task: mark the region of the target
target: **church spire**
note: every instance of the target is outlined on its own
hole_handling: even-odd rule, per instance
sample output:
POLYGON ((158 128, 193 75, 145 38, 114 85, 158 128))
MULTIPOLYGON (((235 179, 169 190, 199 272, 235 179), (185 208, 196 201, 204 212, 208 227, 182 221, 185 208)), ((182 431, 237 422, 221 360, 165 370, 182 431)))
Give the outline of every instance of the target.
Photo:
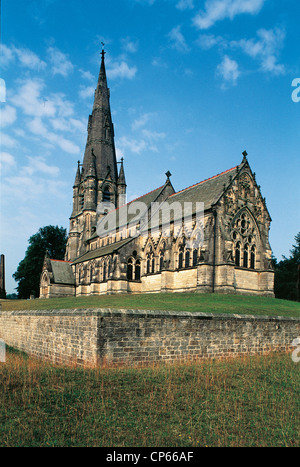
POLYGON ((110 167, 112 182, 116 184, 118 178, 116 156, 114 140, 114 130, 111 116, 110 103, 110 94, 107 82, 105 66, 105 50, 101 51, 101 63, 97 86, 95 91, 93 109, 92 114, 89 116, 87 141, 83 163, 83 167, 86 172, 92 161, 95 155, 96 175, 99 180, 104 180, 107 172, 107 167, 110 167), (92 154, 92 148, 94 154, 92 154))

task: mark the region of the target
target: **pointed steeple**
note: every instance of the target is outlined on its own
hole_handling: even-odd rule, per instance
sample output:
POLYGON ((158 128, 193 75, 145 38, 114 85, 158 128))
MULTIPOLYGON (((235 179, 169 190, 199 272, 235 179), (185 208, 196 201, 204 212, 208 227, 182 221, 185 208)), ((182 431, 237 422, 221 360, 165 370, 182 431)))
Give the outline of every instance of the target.
POLYGON ((98 80, 97 87, 95 91, 92 115, 89 116, 88 129, 88 135, 83 163, 83 167, 86 173, 93 158, 95 156, 96 175, 99 180, 104 180, 109 165, 112 179, 115 184, 118 178, 116 156, 114 140, 114 130, 111 116, 110 103, 110 95, 106 77, 105 62, 105 53, 102 49, 101 65, 98 80), (93 156, 92 152, 93 147, 94 156, 93 156))
POLYGON ((120 165, 121 164, 119 175, 117 183, 117 196, 118 194, 117 201, 117 206, 119 207, 125 204, 126 204, 126 189, 127 187, 126 182, 124 169, 123 162, 123 156, 121 159, 120 165))
POLYGON ((74 187, 78 187, 81 181, 80 166, 80 161, 78 161, 78 166, 75 179, 74 183, 74 187))
POLYGON ((121 164, 118 180, 118 185, 126 185, 126 182, 124 169, 123 160, 124 160, 122 156, 121 160, 121 164))

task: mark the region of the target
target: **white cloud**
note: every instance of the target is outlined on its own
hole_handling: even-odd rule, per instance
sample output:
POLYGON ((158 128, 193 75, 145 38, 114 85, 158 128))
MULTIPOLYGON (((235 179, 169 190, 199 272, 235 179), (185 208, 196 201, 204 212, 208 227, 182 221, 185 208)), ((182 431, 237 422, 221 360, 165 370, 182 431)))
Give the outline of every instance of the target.
POLYGON ((200 29, 207 29, 211 27, 218 21, 223 20, 228 18, 232 20, 239 14, 251 14, 253 15, 259 13, 263 6, 266 0, 205 0, 205 10, 200 12, 195 16, 193 21, 196 27, 200 29))
POLYGON ((180 25, 178 26, 173 28, 168 35, 173 47, 182 52, 186 52, 189 50, 189 46, 188 46, 184 37, 181 31, 181 27, 180 25))
POLYGON ((24 203, 30 200, 35 202, 44 196, 48 198, 50 196, 60 198, 64 196, 63 192, 66 188, 66 184, 65 182, 47 177, 44 178, 39 175, 33 178, 32 175, 18 175, 5 178, 5 185, 6 199, 13 200, 24 203))
POLYGON ((33 70, 38 70, 45 69, 46 67, 46 63, 39 58, 35 53, 28 49, 22 49, 14 48, 14 50, 19 60, 22 65, 33 70))
POLYGON ((119 149, 119 150, 123 155, 126 149, 127 149, 131 152, 137 154, 139 154, 146 149, 147 145, 145 141, 143 140, 139 140, 125 136, 122 137, 117 140, 117 145, 119 149))
POLYGON ((1 133, 1 146, 5 147, 9 147, 10 148, 18 146, 18 141, 14 139, 10 136, 2 132, 1 133))
POLYGON ((47 175, 56 176, 59 174, 60 170, 58 167, 52 166, 47 165, 44 158, 40 157, 32 157, 28 157, 29 162, 29 166, 25 167, 22 171, 24 175, 27 173, 31 175, 35 172, 41 172, 47 174, 47 175))
POLYGON ((93 82, 95 81, 95 79, 93 75, 90 71, 85 71, 81 69, 79 70, 80 72, 82 77, 87 80, 93 82))
MULTIPOLYGON (((83 131, 83 123, 79 120, 73 118, 74 112, 74 104, 66 99, 63 94, 56 93, 49 96, 44 94, 45 83, 41 80, 27 80, 21 84, 19 89, 11 98, 12 103, 18 107, 20 107, 25 115, 33 118, 26 123, 29 130, 35 135, 40 137, 52 145, 56 145, 66 152, 73 154, 77 154, 81 151, 78 146, 68 139, 61 135, 56 134, 49 130, 47 123, 50 123, 53 129, 61 131, 78 132, 78 130, 83 131)), ((6 142, 8 147, 10 141, 8 139, 6 142)))
POLYGON ((9 168, 13 167, 16 164, 14 156, 7 152, 1 152, 0 155, 0 170, 2 171, 3 169, 8 167, 9 168))
POLYGON ((201 49, 206 50, 207 50, 215 46, 221 46, 222 48, 226 48, 227 44, 225 40, 220 36, 216 36, 212 34, 204 34, 200 35, 196 42, 196 43, 201 49))
POLYGON ((24 48, 18 48, 14 46, 9 47, 2 43, 1 49, 0 62, 1 66, 5 68, 17 59, 20 65, 30 69, 39 71, 46 68, 46 63, 39 58, 34 52, 28 49, 24 48))
POLYGON ((140 118, 135 119, 133 123, 132 124, 132 128, 133 130, 137 130, 143 127, 149 120, 151 116, 151 113, 144 113, 144 114, 139 117, 140 118))
POLYGON ((13 104, 21 108, 25 115, 40 117, 44 116, 47 117, 53 117, 56 113, 56 104, 43 94, 43 92, 45 85, 42 80, 34 79, 28 79, 22 84, 17 92, 10 99, 13 104))
POLYGON ((136 74, 137 70, 137 68, 135 67, 131 67, 124 61, 117 62, 113 62, 109 63, 108 68, 107 66, 108 70, 109 78, 111 79, 122 78, 133 79, 136 74))
POLYGON ((194 7, 194 0, 179 0, 177 4, 176 3, 176 8, 180 10, 193 9, 194 7))
POLYGON ((10 65, 13 60, 14 62, 15 56, 13 50, 4 44, 1 45, 0 54, 0 64, 2 68, 6 67, 10 65))
POLYGON ((5 107, 1 109, 1 116, 0 120, 1 128, 8 126, 12 124, 16 121, 17 115, 16 109, 13 107, 9 105, 6 105, 5 107))
POLYGON ((28 122, 27 126, 32 133, 38 136, 54 145, 56 145, 66 152, 72 154, 76 154, 80 153, 80 148, 75 144, 61 135, 59 135, 48 130, 48 129, 41 119, 37 117, 28 122))
POLYGON ((128 37, 121 39, 122 46, 125 51, 129 53, 136 53, 138 49, 138 41, 134 41, 132 40, 128 37))
POLYGON ((283 46, 285 35, 285 30, 278 28, 268 30, 264 29, 260 29, 257 33, 258 38, 254 39, 242 39, 238 41, 232 41, 230 46, 240 48, 249 56, 260 61, 261 65, 261 69, 265 72, 270 72, 274 74, 283 74, 285 71, 285 67, 277 62, 279 53, 283 46))
POLYGON ((85 86, 81 85, 79 92, 79 96, 83 99, 89 98, 93 96, 95 92, 95 86, 85 86))
POLYGON ((225 84, 237 85, 237 80, 240 75, 238 64, 235 60, 230 59, 227 55, 225 55, 222 62, 218 65, 217 70, 217 75, 219 75, 223 78, 224 82, 222 86, 224 88, 226 87, 225 84))
POLYGON ((142 133, 144 137, 152 141, 155 141, 159 139, 165 138, 166 134, 162 132, 158 132, 152 131, 146 129, 142 129, 142 133))
POLYGON ((54 75, 58 74, 63 76, 66 77, 73 71, 74 67, 70 60, 69 60, 67 55, 63 53, 58 49, 53 47, 49 47, 48 49, 49 59, 52 66, 52 71, 54 75))

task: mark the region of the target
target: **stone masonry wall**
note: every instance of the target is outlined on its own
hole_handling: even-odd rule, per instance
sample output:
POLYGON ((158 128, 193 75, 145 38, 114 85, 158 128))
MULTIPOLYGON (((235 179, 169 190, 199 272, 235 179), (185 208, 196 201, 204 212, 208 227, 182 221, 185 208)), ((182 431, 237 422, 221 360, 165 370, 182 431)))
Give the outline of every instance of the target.
POLYGON ((35 356, 57 362, 85 364, 94 366, 98 364, 131 366, 159 362, 170 362, 243 355, 263 354, 276 351, 292 351, 291 343, 300 335, 300 319, 292 318, 277 318, 236 315, 218 315, 201 313, 131 310, 90 309, 85 310, 22 311, 0 312, 0 337, 8 344, 35 356))

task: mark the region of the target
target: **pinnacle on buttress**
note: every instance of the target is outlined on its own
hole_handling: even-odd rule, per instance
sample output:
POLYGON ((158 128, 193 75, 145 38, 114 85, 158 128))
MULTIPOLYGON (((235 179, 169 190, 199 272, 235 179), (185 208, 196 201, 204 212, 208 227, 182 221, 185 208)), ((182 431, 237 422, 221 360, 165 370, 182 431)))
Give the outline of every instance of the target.
POLYGON ((120 164, 121 164, 118 180, 118 185, 126 185, 125 173, 124 168, 123 162, 124 160, 122 156, 121 160, 120 164))
POLYGON ((79 185, 81 181, 80 165, 80 161, 78 161, 78 165, 75 179, 74 186, 75 187, 79 186, 79 185))

